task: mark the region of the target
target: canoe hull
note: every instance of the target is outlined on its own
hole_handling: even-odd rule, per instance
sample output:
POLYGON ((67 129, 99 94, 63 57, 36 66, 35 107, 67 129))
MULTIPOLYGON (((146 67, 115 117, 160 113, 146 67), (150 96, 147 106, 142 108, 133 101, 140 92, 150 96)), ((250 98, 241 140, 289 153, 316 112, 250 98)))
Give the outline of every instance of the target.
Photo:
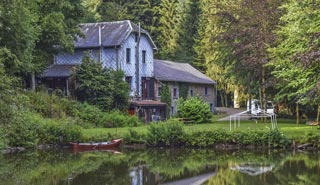
POLYGON ((80 151, 97 150, 105 150, 114 149, 118 147, 119 147, 122 142, 122 139, 116 139, 109 142, 104 142, 86 143, 82 143, 72 142, 70 143, 73 150, 76 151, 80 151))

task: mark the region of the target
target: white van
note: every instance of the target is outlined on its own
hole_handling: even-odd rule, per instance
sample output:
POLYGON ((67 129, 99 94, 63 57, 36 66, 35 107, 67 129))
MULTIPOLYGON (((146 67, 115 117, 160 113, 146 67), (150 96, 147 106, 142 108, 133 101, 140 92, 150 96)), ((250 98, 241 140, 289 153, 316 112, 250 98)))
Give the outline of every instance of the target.
MULTIPOLYGON (((252 99, 251 102, 251 114, 256 115, 260 114, 262 113, 261 104, 260 106, 260 101, 256 99, 252 99)), ((270 114, 274 114, 274 107, 272 101, 267 101, 267 111, 266 113, 270 114)), ((247 102, 247 109, 248 113, 250 111, 249 102, 248 100, 247 102)))

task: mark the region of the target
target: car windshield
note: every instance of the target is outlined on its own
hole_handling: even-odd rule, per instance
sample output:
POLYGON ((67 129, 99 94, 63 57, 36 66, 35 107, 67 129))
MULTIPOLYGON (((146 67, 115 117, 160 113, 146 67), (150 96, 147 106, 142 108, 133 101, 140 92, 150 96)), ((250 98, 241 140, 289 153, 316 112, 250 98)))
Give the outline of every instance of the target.
POLYGON ((267 109, 273 109, 273 104, 271 102, 267 102, 267 109))

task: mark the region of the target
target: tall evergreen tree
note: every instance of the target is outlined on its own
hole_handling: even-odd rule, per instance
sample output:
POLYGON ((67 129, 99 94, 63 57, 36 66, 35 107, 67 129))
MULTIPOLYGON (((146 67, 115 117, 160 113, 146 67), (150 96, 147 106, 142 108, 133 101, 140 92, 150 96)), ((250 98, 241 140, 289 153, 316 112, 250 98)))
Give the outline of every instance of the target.
MULTIPOLYGON (((178 61, 189 63, 197 64, 198 63, 194 63, 195 55, 196 55, 194 49, 195 42, 195 38, 197 38, 199 21, 201 11, 200 8, 200 2, 196 0, 188 0, 180 2, 180 17, 179 24, 181 25, 176 27, 178 35, 177 40, 178 45, 174 55, 175 60, 178 61)), ((195 66, 199 68, 200 70, 200 66, 195 66)))
POLYGON ((231 4, 229 0, 220 1, 214 0, 203 0, 200 5, 201 10, 201 14, 199 22, 198 33, 198 38, 195 38, 195 43, 194 48, 196 52, 196 59, 194 63, 198 68, 204 70, 208 76, 217 81, 217 88, 219 92, 220 97, 222 106, 229 106, 227 98, 233 90, 235 83, 235 76, 232 71, 232 67, 235 59, 232 51, 232 47, 221 39, 223 33, 225 33, 231 27, 234 20, 232 19, 227 19, 222 15, 228 15, 229 18, 237 17, 236 10, 240 3, 240 1, 234 1, 231 4))
POLYGON ((320 22, 320 3, 316 1, 297 1, 291 0, 282 7, 287 13, 282 16, 281 20, 283 24, 276 32, 279 37, 277 46, 269 50, 272 57, 272 63, 269 65, 273 66, 273 74, 278 80, 278 89, 277 98, 282 101, 291 101, 298 104, 309 104, 318 106, 318 114, 317 118, 319 121, 320 113, 320 64, 320 53, 319 51, 320 47, 319 40, 320 30, 319 26, 320 22))
POLYGON ((159 29, 158 27, 159 35, 157 39, 157 40, 159 47, 158 57, 168 59, 172 59, 174 58, 174 54, 177 48, 177 43, 178 33, 176 27, 179 23, 179 16, 178 9, 179 1, 177 0, 162 0, 160 5, 158 9, 159 17, 159 29))

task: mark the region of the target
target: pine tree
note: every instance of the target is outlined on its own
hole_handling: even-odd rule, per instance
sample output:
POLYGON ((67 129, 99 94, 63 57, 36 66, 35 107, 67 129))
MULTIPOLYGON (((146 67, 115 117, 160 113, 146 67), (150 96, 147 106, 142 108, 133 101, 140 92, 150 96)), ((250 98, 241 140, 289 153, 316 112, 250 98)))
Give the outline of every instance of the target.
POLYGON ((158 57, 166 59, 172 59, 174 58, 174 54, 177 48, 177 43, 178 33, 176 27, 179 23, 179 16, 177 10, 178 12, 177 6, 178 8, 178 0, 162 0, 160 5, 158 9, 159 19, 159 25, 158 29, 159 35, 157 38, 157 42, 159 47, 159 50, 157 54, 158 57))

